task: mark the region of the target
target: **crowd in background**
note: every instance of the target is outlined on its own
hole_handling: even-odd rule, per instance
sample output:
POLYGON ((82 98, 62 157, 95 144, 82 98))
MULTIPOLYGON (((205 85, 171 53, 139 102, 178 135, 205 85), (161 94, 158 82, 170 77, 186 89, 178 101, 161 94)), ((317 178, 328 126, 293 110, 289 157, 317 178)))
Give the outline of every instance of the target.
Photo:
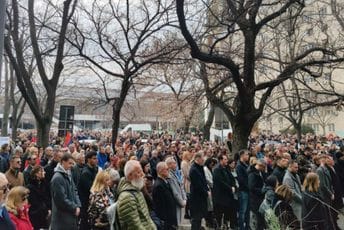
POLYGON ((257 135, 249 138, 247 148, 236 152, 232 151, 231 134, 224 143, 205 141, 201 133, 194 134, 178 132, 172 135, 166 132, 147 135, 128 132, 120 135, 113 149, 110 144, 110 133, 90 132, 77 132, 68 144, 52 134, 49 147, 44 149, 36 145, 34 134, 23 133, 10 144, 2 144, 0 152, 0 229, 65 229, 97 229, 177 229, 185 219, 190 221, 192 230, 202 229, 202 219, 205 219, 206 226, 215 229, 320 229, 329 230, 342 229, 337 224, 340 211, 343 207, 344 182, 344 144, 342 139, 334 136, 326 137, 311 135, 303 136, 299 142, 292 135, 257 135))

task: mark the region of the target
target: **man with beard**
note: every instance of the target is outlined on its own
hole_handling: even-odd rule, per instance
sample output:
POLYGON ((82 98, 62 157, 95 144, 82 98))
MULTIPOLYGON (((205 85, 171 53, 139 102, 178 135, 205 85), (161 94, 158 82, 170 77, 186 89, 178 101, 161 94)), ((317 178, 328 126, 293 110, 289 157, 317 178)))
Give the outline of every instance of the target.
POLYGON ((142 229, 143 230, 155 230, 156 227, 149 214, 149 211, 145 200, 143 195, 141 191, 144 185, 144 175, 143 171, 139 162, 135 160, 130 160, 125 164, 124 170, 125 178, 122 178, 118 186, 118 190, 119 196, 117 202, 117 208, 119 221, 121 229, 134 230, 142 229))

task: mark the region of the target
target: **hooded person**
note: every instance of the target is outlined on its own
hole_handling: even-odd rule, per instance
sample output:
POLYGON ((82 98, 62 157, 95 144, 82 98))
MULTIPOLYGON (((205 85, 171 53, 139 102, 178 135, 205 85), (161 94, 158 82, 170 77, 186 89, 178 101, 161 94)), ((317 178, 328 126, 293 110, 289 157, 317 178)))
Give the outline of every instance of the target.
POLYGON ((80 213, 80 209, 81 205, 76 187, 72 178, 71 171, 70 171, 74 163, 72 155, 66 152, 62 157, 60 163, 56 166, 54 175, 51 181, 51 185, 52 209, 51 230, 72 230, 77 229, 77 220, 80 213))

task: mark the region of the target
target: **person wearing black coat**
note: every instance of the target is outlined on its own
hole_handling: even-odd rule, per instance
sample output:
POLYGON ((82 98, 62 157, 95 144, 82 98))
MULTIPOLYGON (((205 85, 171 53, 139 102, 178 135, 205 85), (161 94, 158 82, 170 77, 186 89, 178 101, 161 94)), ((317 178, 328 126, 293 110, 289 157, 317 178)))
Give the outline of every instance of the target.
POLYGON ((214 211, 217 223, 218 223, 219 227, 223 222, 226 226, 229 219, 229 211, 234 202, 234 198, 233 193, 235 190, 235 180, 233 176, 227 167, 228 162, 228 158, 226 154, 221 154, 218 158, 220 163, 214 168, 213 173, 213 193, 212 195, 214 203, 214 211))
POLYGON ((152 175, 155 180, 157 178, 157 174, 156 167, 159 162, 160 161, 158 157, 158 153, 157 150, 153 150, 152 152, 152 156, 149 162, 150 164, 151 175, 152 175))
POLYGON ((168 165, 164 162, 159 162, 156 167, 158 176, 154 184, 152 193, 154 208, 157 215, 160 219, 164 221, 164 230, 172 230, 177 229, 177 213, 176 208, 177 204, 175 199, 170 185, 168 181, 169 173, 168 165))
POLYGON ((278 218, 281 229, 282 230, 290 229, 295 230, 300 229, 300 223, 293 211, 292 206, 291 208, 290 202, 292 198, 292 192, 288 186, 286 185, 281 185, 276 188, 275 193, 276 201, 277 202, 273 203, 272 209, 273 207, 275 214, 278 218))
POLYGON ((57 150, 59 149, 54 149, 53 156, 53 157, 52 161, 47 164, 44 168, 46 175, 45 173, 45 178, 46 184, 50 184, 50 182, 54 174, 54 170, 59 162, 63 154, 62 151, 57 150))
POLYGON ((288 160, 289 159, 280 157, 281 158, 278 158, 276 162, 276 166, 273 171, 272 174, 272 175, 276 176, 280 185, 283 183, 283 179, 287 169, 288 165, 288 160))
POLYGON ((189 175, 191 184, 190 187, 190 201, 191 223, 191 230, 199 230, 201 227, 201 223, 202 219, 206 217, 207 213, 207 201, 209 194, 209 190, 206 179, 203 167, 204 161, 203 156, 203 152, 200 151, 195 154, 194 158, 194 162, 191 167, 189 175))
POLYGON ((248 183, 250 198, 250 209, 254 215, 256 219, 257 223, 256 228, 257 230, 264 229, 264 217, 258 212, 260 206, 264 199, 264 195, 263 186, 264 188, 265 175, 264 170, 265 172, 266 165, 265 161, 261 159, 259 159, 256 164, 251 166, 248 172, 248 183))
MULTIPOLYGON (((337 210, 339 210, 343 208, 343 201, 342 196, 341 183, 333 166, 334 166, 334 162, 332 157, 330 156, 328 156, 326 164, 326 166, 329 172, 330 172, 331 178, 334 194, 334 199, 332 202, 332 207, 337 210)), ((332 209, 328 210, 331 214, 332 221, 332 225, 331 225, 333 229, 340 229, 337 222, 338 217, 338 213, 332 209)))
POLYGON ((328 229, 329 221, 327 211, 325 205, 326 204, 323 200, 321 194, 320 196, 319 189, 320 183, 318 175, 315 173, 308 173, 305 179, 304 186, 304 191, 302 195, 302 227, 304 230, 323 229, 328 229))
POLYGON ((80 199, 82 207, 81 208, 80 216, 81 220, 80 225, 80 229, 86 230, 90 229, 89 225, 88 224, 88 216, 87 211, 89 203, 90 190, 92 186, 94 180, 98 172, 97 156, 97 152, 93 151, 91 151, 86 153, 85 160, 87 163, 84 167, 80 176, 80 178, 78 186, 78 192, 80 199))
POLYGON ((27 187, 30 191, 28 201, 30 205, 29 214, 30 220, 35 230, 44 229, 49 228, 49 219, 51 215, 51 203, 49 199, 50 198, 47 187, 44 180, 45 172, 42 166, 34 166, 30 174, 29 183, 27 187))
MULTIPOLYGON (((334 168, 336 172, 338 179, 343 182, 344 180, 344 154, 341 152, 337 152, 336 154, 336 158, 337 160, 334 166, 334 168)), ((344 183, 340 183, 339 185, 342 192, 342 196, 344 196, 344 183)))
POLYGON ((248 179, 248 175, 247 171, 248 167, 247 163, 249 159, 249 155, 247 150, 242 150, 238 153, 239 159, 236 168, 238 184, 239 184, 239 216, 238 220, 239 228, 240 230, 244 230, 249 229, 250 218, 249 205, 250 200, 249 196, 248 179))

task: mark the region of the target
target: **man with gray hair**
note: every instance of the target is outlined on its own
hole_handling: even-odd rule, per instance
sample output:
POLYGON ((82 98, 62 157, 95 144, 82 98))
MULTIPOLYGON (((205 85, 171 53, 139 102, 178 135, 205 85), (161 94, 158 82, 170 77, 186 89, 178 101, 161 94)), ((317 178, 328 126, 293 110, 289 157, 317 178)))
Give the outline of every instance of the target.
POLYGON ((47 165, 51 160, 53 156, 53 148, 49 146, 45 149, 45 150, 44 154, 40 161, 40 165, 43 167, 47 165))
POLYGON ((125 178, 122 178, 118 186, 118 192, 119 194, 117 202, 117 209, 119 222, 121 229, 134 230, 155 230, 156 227, 150 216, 148 208, 144 197, 141 191, 144 185, 144 175, 143 171, 139 162, 135 160, 130 160, 125 164, 124 170, 125 178))
POLYGON ((51 161, 44 167, 46 173, 45 178, 47 184, 50 184, 50 182, 53 176, 54 172, 54 170, 57 165, 61 159, 63 155, 63 152, 61 151, 59 146, 55 146, 53 149, 53 157, 51 161))
POLYGON ((81 174, 82 171, 85 165, 85 157, 84 153, 76 153, 74 157, 75 163, 71 170, 73 180, 76 186, 78 187, 79 182, 81 174))
POLYGON ((154 208, 157 215, 160 219, 164 221, 164 229, 169 230, 177 229, 177 216, 176 210, 177 204, 168 179, 169 175, 169 168, 165 162, 159 162, 157 165, 157 172, 158 176, 154 184, 152 195, 153 199, 154 208))
POLYGON ((169 169, 169 178, 167 179, 171 187, 174 197, 177 202, 176 201, 177 206, 176 207, 177 221, 178 225, 180 225, 182 218, 182 210, 186 205, 186 193, 184 189, 182 179, 181 181, 177 175, 177 163, 174 158, 172 156, 168 157, 167 157, 165 161, 169 169))
POLYGON ((16 146, 18 147, 15 147, 13 155, 18 155, 20 157, 24 156, 23 155, 23 150, 20 146, 16 146))

